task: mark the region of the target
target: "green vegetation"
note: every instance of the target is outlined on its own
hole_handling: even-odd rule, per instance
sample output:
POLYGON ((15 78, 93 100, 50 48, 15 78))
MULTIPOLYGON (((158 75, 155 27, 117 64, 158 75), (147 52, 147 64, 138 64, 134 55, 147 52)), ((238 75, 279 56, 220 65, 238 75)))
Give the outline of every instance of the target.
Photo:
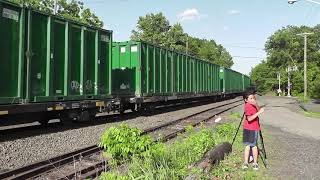
POLYGON ((241 114, 238 112, 231 112, 229 116, 230 120, 231 119, 239 120, 241 118, 241 114))
POLYGON ((243 162, 243 156, 244 146, 242 142, 242 130, 240 130, 237 137, 232 150, 233 150, 231 155, 230 155, 221 163, 212 170, 212 176, 221 178, 222 179, 252 179, 273 179, 268 175, 267 170, 263 165, 263 164, 259 158, 260 164, 259 162, 260 167, 259 171, 253 171, 249 166, 249 170, 245 171, 241 169, 243 162))
POLYGON ((307 65, 308 69, 307 73, 308 79, 308 96, 315 98, 320 98, 320 50, 319 42, 320 36, 320 25, 316 25, 315 27, 299 26, 301 27, 293 26, 288 26, 277 31, 269 37, 265 45, 265 49, 267 53, 267 58, 261 63, 251 70, 251 77, 254 83, 257 85, 258 91, 264 93, 272 91, 274 92, 278 89, 277 72, 281 72, 281 88, 282 90, 286 89, 288 74, 286 71, 287 67, 296 65, 298 69, 294 72, 291 72, 292 93, 295 97, 302 93, 303 93, 304 85, 303 72, 304 48, 304 42, 302 37, 296 35, 303 32, 313 32, 313 35, 308 36, 308 56, 307 65))
MULTIPOLYGON (((66 0, 58 0, 57 3, 57 15, 59 15, 65 18, 69 19, 83 23, 93 26, 102 28, 103 27, 103 23, 89 8, 85 8, 83 2, 75 0, 68 1, 66 0)), ((53 14, 54 10, 54 0, 9 0, 12 2, 17 3, 22 5, 22 4, 47 13, 53 14)))
POLYGON ((167 47, 173 49, 175 49, 182 52, 186 52, 186 47, 188 43, 188 54, 201 58, 222 66, 230 68, 234 64, 231 56, 223 46, 218 44, 213 40, 201 39, 191 36, 184 32, 183 28, 181 24, 177 23, 171 26, 169 22, 163 14, 159 13, 155 14, 151 13, 143 17, 139 17, 137 24, 137 30, 133 30, 131 38, 133 40, 140 40, 161 46, 167 47))
POLYGON ((304 96, 302 92, 301 94, 299 94, 297 95, 298 99, 298 102, 301 103, 306 103, 310 102, 310 98, 308 97, 304 98, 304 96))
POLYGON ((318 112, 304 112, 305 115, 309 117, 311 117, 320 118, 320 113, 318 112))
POLYGON ((99 147, 104 147, 102 148, 107 149, 107 153, 105 153, 105 155, 114 159, 117 161, 121 161, 130 159, 132 155, 138 155, 150 149, 150 148, 153 143, 153 142, 150 136, 142 136, 142 131, 136 128, 130 128, 128 125, 124 124, 119 125, 121 126, 108 128, 102 136, 99 145, 99 147))
MULTIPOLYGON (((100 178, 101 180, 112 179, 118 180, 141 179, 184 179, 188 176, 198 177, 202 179, 210 179, 214 177, 221 179, 245 179, 261 178, 265 176, 264 171, 254 172, 252 170, 244 171, 241 168, 243 155, 242 154, 243 148, 240 135, 238 137, 233 149, 233 153, 228 157, 221 164, 213 168, 210 173, 206 173, 196 167, 193 167, 193 163, 201 159, 205 153, 216 145, 226 141, 231 141, 232 138, 236 129, 236 123, 225 123, 213 129, 201 127, 200 129, 195 129, 188 127, 186 133, 187 137, 183 136, 179 136, 176 141, 169 144, 159 143, 154 143, 151 145, 147 142, 144 147, 147 147, 145 152, 131 153, 132 156, 126 165, 125 170, 114 167, 112 171, 103 173, 100 178)), ((105 146, 106 149, 109 154, 109 149, 114 149, 115 143, 110 146, 105 146)), ((123 134, 127 134, 132 131, 126 127, 123 134)))

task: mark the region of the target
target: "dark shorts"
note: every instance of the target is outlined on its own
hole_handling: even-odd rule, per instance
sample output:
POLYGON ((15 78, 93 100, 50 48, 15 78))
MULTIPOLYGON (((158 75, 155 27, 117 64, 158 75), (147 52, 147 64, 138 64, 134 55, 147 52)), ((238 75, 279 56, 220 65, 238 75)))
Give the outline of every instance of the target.
POLYGON ((250 130, 244 129, 243 132, 243 143, 246 145, 248 145, 252 147, 257 145, 258 136, 259 134, 259 130, 250 130))

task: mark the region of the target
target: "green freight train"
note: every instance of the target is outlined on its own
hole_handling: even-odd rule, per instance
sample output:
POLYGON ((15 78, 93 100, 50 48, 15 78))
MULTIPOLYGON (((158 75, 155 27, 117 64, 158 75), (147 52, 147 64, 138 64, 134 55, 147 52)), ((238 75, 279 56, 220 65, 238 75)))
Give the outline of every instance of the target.
POLYGON ((250 85, 249 78, 246 76, 227 68, 221 68, 217 65, 197 58, 189 55, 140 41, 128 41, 124 42, 113 42, 113 52, 112 69, 117 75, 113 74, 113 82, 118 82, 113 87, 112 94, 121 97, 128 97, 126 101, 140 105, 144 103, 159 102, 173 100, 206 97, 222 97, 230 95, 236 95, 245 91, 250 85))
POLYGON ((28 119, 37 120, 45 124, 52 118, 80 120, 89 120, 99 112, 115 110, 122 112, 127 109, 137 110, 173 102, 190 101, 205 99, 212 99, 235 96, 243 92, 251 86, 250 78, 237 72, 180 52, 143 42, 136 41, 118 42, 113 43, 112 31, 97 28, 76 22, 4 1, 0 0, 0 124, 7 121, 1 121, 8 117, 19 117, 18 119, 28 119))
MULTIPOLYGON (((216 94, 220 93, 219 88, 219 66, 213 64, 208 62, 202 61, 194 57, 163 48, 158 47, 147 43, 130 41, 131 42, 117 43, 113 43, 113 59, 112 66, 113 70, 124 70, 123 76, 127 76, 134 80, 135 83, 131 85, 127 92, 134 92, 134 95, 138 97, 166 96, 177 95, 186 95, 191 96, 199 94, 216 94)), ((114 87, 115 94, 122 89, 120 85, 119 87, 114 87)), ((113 76, 114 81, 120 81, 118 76, 113 76)))
POLYGON ((237 93, 242 92, 246 90, 250 87, 250 80, 248 76, 242 74, 231 69, 221 67, 219 77, 220 75, 220 82, 221 92, 228 94, 233 93, 237 93))
POLYGON ((94 28, 56 16, 47 14, 34 10, 3 1, 0 1, 0 81, 0 115, 12 114, 40 112, 44 112, 45 116, 51 115, 64 114, 67 118, 72 110, 73 118, 78 117, 88 109, 96 109, 97 105, 105 105, 111 98, 111 63, 112 31, 94 28), (52 113, 58 111, 60 113, 52 113))

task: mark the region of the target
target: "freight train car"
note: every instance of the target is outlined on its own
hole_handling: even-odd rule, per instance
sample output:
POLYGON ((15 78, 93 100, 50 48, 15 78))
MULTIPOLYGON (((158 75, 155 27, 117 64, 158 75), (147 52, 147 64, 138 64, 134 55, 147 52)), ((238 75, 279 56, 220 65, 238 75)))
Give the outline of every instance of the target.
POLYGON ((252 87, 251 81, 250 77, 249 77, 245 75, 241 75, 243 76, 243 89, 244 91, 247 90, 252 87))
POLYGON ((53 118, 82 119, 94 115, 97 110, 105 107, 111 100, 111 65, 112 31, 94 28, 77 22, 70 21, 60 17, 47 14, 0 0, 0 94, 0 117, 11 115, 20 115, 34 119, 38 117, 44 123, 53 118), (33 113, 37 113, 36 117, 33 113))
POLYGON ((247 78, 244 78, 244 75, 231 69, 221 67, 220 70, 219 77, 220 75, 220 84, 221 92, 223 92, 225 94, 240 93, 245 91, 248 87, 247 87, 248 85, 247 78), (246 79, 246 83, 245 81, 246 79))
MULTIPOLYGON (((113 87, 113 94, 119 97, 126 97, 131 103, 130 108, 133 109, 132 104, 138 105, 137 108, 142 105, 149 103, 147 106, 151 106, 151 103, 162 102, 184 99, 198 98, 217 97, 226 96, 230 94, 234 95, 243 92, 244 88, 242 78, 242 74, 236 72, 229 69, 221 69, 218 65, 175 51, 153 45, 145 42, 137 41, 129 41, 125 42, 113 42, 113 60, 112 64, 113 78, 113 82, 116 82, 113 87)), ((128 100, 123 100, 125 104, 128 100)))

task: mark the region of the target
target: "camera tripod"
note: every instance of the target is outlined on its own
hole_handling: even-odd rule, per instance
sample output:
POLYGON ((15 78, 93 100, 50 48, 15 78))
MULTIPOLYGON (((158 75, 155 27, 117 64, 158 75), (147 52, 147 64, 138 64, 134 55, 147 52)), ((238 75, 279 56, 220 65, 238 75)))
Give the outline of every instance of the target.
MULTIPOLYGON (((260 138, 258 138, 257 142, 258 154, 262 161, 265 167, 267 168, 267 157, 264 143, 263 138, 262 131, 260 130, 259 132, 260 138), (259 144, 261 144, 261 148, 259 148, 259 144)), ((233 138, 232 145, 231 143, 232 147, 239 131, 241 125, 244 118, 244 114, 245 116, 244 112, 242 116, 236 132, 233 138)))

